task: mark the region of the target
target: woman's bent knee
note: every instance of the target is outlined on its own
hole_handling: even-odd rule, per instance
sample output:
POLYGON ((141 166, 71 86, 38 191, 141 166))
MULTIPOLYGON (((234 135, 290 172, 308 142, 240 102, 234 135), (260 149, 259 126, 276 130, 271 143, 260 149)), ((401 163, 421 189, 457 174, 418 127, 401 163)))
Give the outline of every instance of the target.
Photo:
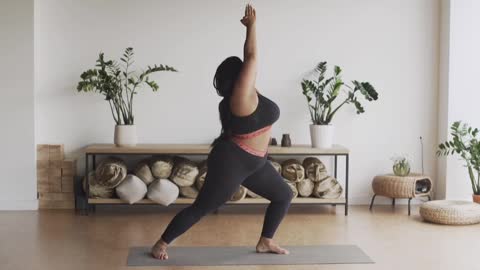
POLYGON ((283 185, 282 200, 283 201, 290 203, 294 197, 294 193, 293 191, 288 184, 285 183, 284 187, 283 185))

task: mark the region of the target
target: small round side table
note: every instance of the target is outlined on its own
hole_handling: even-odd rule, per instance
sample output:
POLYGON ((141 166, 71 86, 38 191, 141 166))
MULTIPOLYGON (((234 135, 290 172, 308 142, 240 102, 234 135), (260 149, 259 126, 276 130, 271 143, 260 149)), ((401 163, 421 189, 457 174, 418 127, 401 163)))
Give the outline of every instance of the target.
POLYGON ((426 197, 431 201, 431 192, 433 187, 433 183, 429 176, 415 173, 412 173, 406 176, 397 176, 393 174, 378 175, 373 178, 372 187, 374 194, 371 200, 369 209, 372 209, 376 195, 392 198, 392 206, 395 206, 395 199, 401 198, 404 199, 408 199, 408 215, 411 215, 411 201, 413 198, 426 197))

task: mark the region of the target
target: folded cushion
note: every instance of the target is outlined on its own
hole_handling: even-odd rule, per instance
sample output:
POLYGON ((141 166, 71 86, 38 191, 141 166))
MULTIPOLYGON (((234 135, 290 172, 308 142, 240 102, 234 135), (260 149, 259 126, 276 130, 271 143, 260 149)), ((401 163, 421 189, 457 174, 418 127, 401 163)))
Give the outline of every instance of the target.
POLYGON ((124 201, 132 204, 141 200, 144 198, 147 191, 147 187, 145 183, 141 179, 134 175, 128 174, 122 182, 116 188, 116 192, 119 198, 124 201))
POLYGON ((157 179, 151 183, 148 187, 148 191, 147 196, 149 199, 162 205, 167 206, 172 203, 178 198, 179 192, 179 188, 173 183, 167 179, 157 179))

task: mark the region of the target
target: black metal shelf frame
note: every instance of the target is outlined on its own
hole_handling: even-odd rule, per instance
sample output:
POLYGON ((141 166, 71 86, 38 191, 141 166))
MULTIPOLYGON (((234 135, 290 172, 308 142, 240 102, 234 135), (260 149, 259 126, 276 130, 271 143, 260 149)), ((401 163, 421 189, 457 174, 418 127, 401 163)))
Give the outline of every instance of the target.
MULTIPOLYGON (((102 156, 109 155, 107 156, 118 155, 126 156, 133 155, 155 155, 155 153, 137 153, 133 152, 125 153, 87 153, 85 155, 85 174, 87 186, 86 191, 82 193, 82 183, 77 183, 75 186, 81 191, 75 191, 76 210, 81 210, 84 215, 88 215, 90 212, 95 211, 95 203, 90 203, 88 199, 89 197, 89 178, 90 167, 94 170, 96 169, 96 156, 102 156), (83 207, 79 206, 78 200, 83 200, 83 207)), ((327 203, 329 202, 319 202, 314 204, 321 205, 330 205, 334 206, 339 205, 344 205, 344 212, 346 217, 348 215, 349 197, 349 153, 314 153, 316 154, 308 153, 270 153, 267 155, 276 156, 296 156, 300 155, 317 156, 334 156, 334 177, 337 178, 338 170, 338 157, 344 157, 345 161, 345 202, 327 203)), ((204 156, 209 154, 201 153, 175 152, 174 155, 204 156)), ((102 203, 102 205, 115 205, 113 204, 108 204, 102 203)), ((81 182, 81 177, 76 180, 81 182)), ((166 154, 164 151, 160 154, 166 154)), ((114 204, 117 205, 125 205, 123 204, 114 204)), ((257 204, 265 204, 260 202, 257 204)), ((136 204, 139 205, 146 205, 144 204, 136 204)), ((300 202, 295 204, 301 204, 300 202)))

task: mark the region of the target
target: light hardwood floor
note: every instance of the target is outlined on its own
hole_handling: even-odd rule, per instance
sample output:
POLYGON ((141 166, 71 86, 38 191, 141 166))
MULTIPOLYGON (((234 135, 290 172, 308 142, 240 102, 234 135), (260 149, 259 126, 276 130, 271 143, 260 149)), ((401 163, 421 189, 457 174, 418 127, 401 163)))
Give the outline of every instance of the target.
MULTIPOLYGON (((369 213, 367 206, 353 206, 348 217, 343 216, 343 207, 333 208, 329 206, 292 206, 276 234, 276 241, 283 245, 354 244, 363 249, 376 263, 367 265, 319 265, 285 266, 177 267, 153 267, 127 268, 126 263, 128 248, 132 246, 150 246, 159 236, 172 217, 181 207, 158 208, 98 209, 95 214, 88 216, 80 216, 65 210, 56 210, 9 212, 0 212, 0 270, 19 269, 24 270, 31 269, 85 269, 222 269, 330 269, 334 270, 355 269, 456 269, 480 269, 480 225, 462 226, 444 226, 424 223, 418 215, 418 208, 413 207, 412 216, 408 217, 406 207, 398 205, 394 210, 389 206, 375 206, 374 211, 369 213)), ((213 214, 204 218, 186 233, 175 240, 172 245, 219 246, 251 245, 253 249, 261 229, 264 206, 224 206, 217 215, 213 214)))

